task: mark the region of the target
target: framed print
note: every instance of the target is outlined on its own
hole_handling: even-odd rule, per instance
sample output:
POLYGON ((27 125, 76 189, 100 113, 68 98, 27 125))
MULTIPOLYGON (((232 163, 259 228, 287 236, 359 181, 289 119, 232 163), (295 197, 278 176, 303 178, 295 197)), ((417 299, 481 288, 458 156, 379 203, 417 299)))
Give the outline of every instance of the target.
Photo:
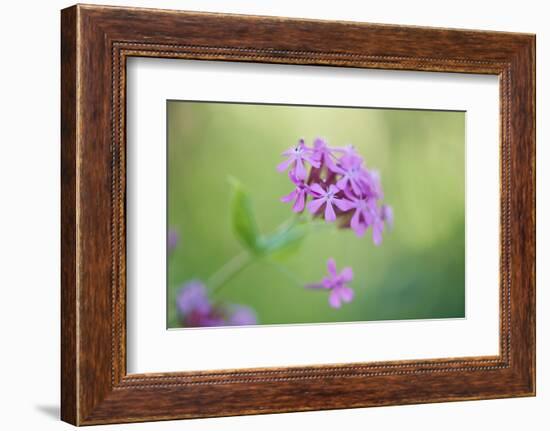
POLYGON ((62 10, 62 410, 62 420, 82 425, 528 396, 535 395, 535 36, 522 34, 80 5, 62 10))

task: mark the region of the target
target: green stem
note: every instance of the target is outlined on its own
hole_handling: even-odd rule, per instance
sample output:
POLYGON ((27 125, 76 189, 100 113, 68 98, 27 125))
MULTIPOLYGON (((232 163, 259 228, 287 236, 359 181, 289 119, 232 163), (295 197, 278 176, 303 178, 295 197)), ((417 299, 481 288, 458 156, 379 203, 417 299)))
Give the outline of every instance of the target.
POLYGON ((265 259, 264 262, 272 267, 278 271, 287 278, 298 286, 302 287, 306 284, 299 280, 297 276, 286 268, 279 264, 268 259, 265 259))
MULTIPOLYGON (((207 280, 207 285, 210 289, 212 293, 217 293, 231 280, 242 271, 254 262, 254 258, 249 252, 241 252, 226 263, 207 280)), ((298 285, 303 286, 303 283, 293 274, 285 268, 278 264, 267 259, 263 260, 272 266, 291 280, 298 285)), ((282 222, 275 231, 279 231, 288 228, 299 221, 301 215, 296 215, 282 222)), ((326 223, 316 223, 311 217, 307 222, 312 224, 314 229, 327 228, 326 223)))
POLYGON ((253 262, 251 255, 247 252, 242 252, 237 255, 226 263, 207 280, 207 284, 213 293, 219 293, 222 287, 223 287, 238 274, 253 262))

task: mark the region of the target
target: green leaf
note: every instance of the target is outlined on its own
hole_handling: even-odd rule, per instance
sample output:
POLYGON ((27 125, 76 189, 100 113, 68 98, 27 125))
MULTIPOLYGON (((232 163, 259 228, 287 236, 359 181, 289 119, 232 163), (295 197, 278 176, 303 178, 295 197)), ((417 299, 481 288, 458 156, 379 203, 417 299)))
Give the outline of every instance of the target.
POLYGON ((231 213, 231 222, 234 232, 237 237, 249 251, 255 254, 261 254, 260 237, 250 198, 247 192, 239 181, 230 177, 230 184, 232 185, 233 191, 230 207, 231 213))
POLYGON ((309 230, 308 225, 298 218, 280 228, 272 234, 264 236, 261 235, 257 225, 250 197, 243 185, 236 179, 231 177, 229 180, 233 190, 231 202, 230 206, 231 210, 231 223, 235 234, 242 244, 252 253, 257 256, 273 255, 276 258, 283 258, 298 250, 309 230))
POLYGON ((283 228, 276 232, 262 239, 262 250, 267 254, 272 254, 277 255, 274 257, 284 258, 298 250, 308 232, 308 226, 305 224, 294 224, 283 228))

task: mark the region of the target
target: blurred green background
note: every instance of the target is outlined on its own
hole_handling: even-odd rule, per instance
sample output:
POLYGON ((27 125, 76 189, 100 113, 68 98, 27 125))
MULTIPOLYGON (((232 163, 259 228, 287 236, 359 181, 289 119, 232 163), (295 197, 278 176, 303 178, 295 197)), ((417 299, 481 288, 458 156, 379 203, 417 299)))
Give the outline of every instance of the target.
POLYGON ((218 299, 250 306, 255 309, 261 324, 308 323, 465 317, 465 116, 464 112, 261 105, 168 101, 168 226, 177 229, 181 238, 168 263, 168 327, 180 327, 175 306, 176 294, 184 282, 194 279, 206 280, 226 262, 244 250, 232 231, 229 213, 231 190, 228 177, 236 177, 249 192, 261 232, 269 233, 292 215, 291 204, 282 204, 279 199, 293 188, 286 174, 277 173, 276 167, 283 159, 280 154, 303 137, 310 146, 315 137, 324 137, 333 147, 352 143, 366 161, 367 168, 380 171, 385 202, 393 207, 395 218, 394 230, 384 232, 384 240, 378 247, 373 244, 370 229, 363 238, 358 238, 351 230, 323 229, 308 235, 298 251, 280 263, 295 276, 296 283, 270 265, 259 261, 246 269, 220 290, 218 299), (335 258, 339 270, 344 266, 353 266, 355 300, 334 310, 327 303, 328 292, 306 290, 299 284, 320 281, 326 274, 326 262, 329 257, 335 258))

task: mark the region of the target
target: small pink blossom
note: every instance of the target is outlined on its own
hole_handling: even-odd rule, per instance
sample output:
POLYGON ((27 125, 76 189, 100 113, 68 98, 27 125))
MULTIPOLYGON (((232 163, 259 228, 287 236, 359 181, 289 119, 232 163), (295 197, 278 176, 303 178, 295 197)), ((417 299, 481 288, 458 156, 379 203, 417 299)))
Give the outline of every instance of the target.
POLYGON ((314 142, 313 156, 320 164, 326 166, 328 170, 335 173, 339 170, 335 162, 336 157, 334 153, 336 150, 328 146, 327 142, 321 138, 317 138, 314 142))
POLYGON ((340 157, 347 157, 356 158, 360 160, 362 163, 362 158, 357 152, 355 148, 352 144, 349 144, 342 147, 333 147, 333 152, 338 153, 339 153, 343 156, 340 157))
POLYGON ((206 287, 200 280, 193 280, 184 284, 179 291, 176 300, 176 304, 177 310, 181 324, 185 327, 204 327, 227 326, 241 326, 257 324, 257 317, 255 311, 251 308, 243 305, 235 304, 225 304, 213 303, 209 297, 206 287))
POLYGON ((354 194, 358 196, 364 194, 365 190, 364 190, 367 183, 367 173, 362 167, 362 159, 359 157, 351 155, 346 155, 341 158, 338 172, 341 176, 341 177, 336 184, 341 190, 351 188, 354 194))
POLYGON ((337 273, 336 264, 333 258, 329 258, 327 262, 328 277, 326 277, 319 283, 311 284, 306 286, 307 288, 316 289, 326 289, 330 290, 329 299, 329 305, 334 308, 340 308, 342 303, 348 303, 352 301, 354 296, 354 290, 345 284, 352 281, 353 277, 353 272, 351 267, 345 267, 339 274, 337 273))
POLYGON ((277 169, 280 173, 292 166, 291 172, 298 180, 305 180, 307 175, 307 171, 305 167, 305 162, 308 162, 312 166, 318 168, 321 163, 313 158, 313 150, 307 147, 303 139, 302 138, 296 146, 285 151, 282 154, 287 157, 287 160, 278 165, 277 169))
POLYGON ((290 194, 286 195, 281 198, 281 202, 287 203, 294 201, 294 204, 292 208, 294 212, 298 213, 303 211, 305 207, 305 202, 306 198, 309 188, 302 180, 298 180, 290 171, 289 176, 294 184, 295 188, 290 194))
POLYGON ((336 220, 336 216, 333 205, 342 211, 348 211, 350 208, 350 202, 336 196, 341 192, 335 185, 331 185, 325 190, 318 184, 313 184, 310 188, 311 193, 313 196, 313 200, 308 203, 308 210, 313 214, 317 213, 322 206, 325 205, 325 212, 324 216, 326 221, 331 222, 336 220))
POLYGON ((365 197, 357 197, 352 195, 348 195, 351 209, 355 209, 354 213, 350 221, 350 226, 359 237, 363 236, 367 228, 373 224, 377 215, 376 200, 365 197))

